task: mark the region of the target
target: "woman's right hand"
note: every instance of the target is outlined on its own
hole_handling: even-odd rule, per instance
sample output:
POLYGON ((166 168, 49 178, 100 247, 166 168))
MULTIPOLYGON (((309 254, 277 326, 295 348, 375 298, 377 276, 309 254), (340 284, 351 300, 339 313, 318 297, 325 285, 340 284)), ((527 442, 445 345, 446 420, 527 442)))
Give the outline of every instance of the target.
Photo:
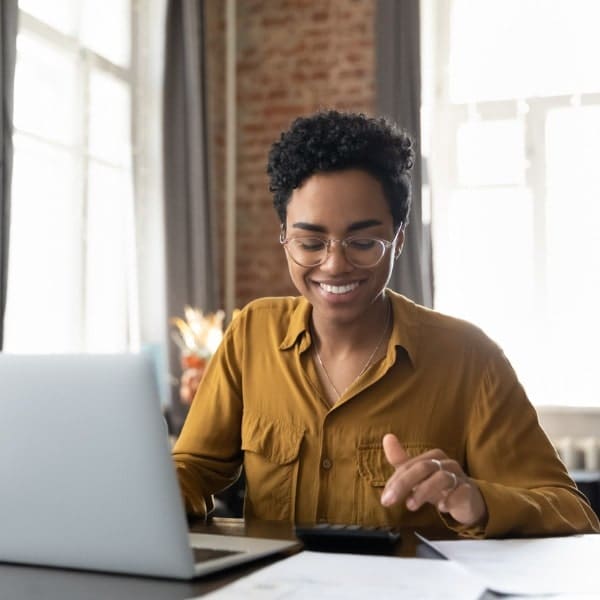
POLYGON ((466 475, 458 462, 450 458, 440 449, 430 450, 411 459, 395 435, 387 433, 383 439, 383 448, 387 460, 395 469, 394 474, 387 480, 382 496, 381 501, 384 506, 390 506, 399 502, 404 502, 409 510, 416 511, 425 503, 434 504, 441 513, 449 513, 453 519, 466 526, 484 526, 488 517, 486 504, 477 484, 466 475))

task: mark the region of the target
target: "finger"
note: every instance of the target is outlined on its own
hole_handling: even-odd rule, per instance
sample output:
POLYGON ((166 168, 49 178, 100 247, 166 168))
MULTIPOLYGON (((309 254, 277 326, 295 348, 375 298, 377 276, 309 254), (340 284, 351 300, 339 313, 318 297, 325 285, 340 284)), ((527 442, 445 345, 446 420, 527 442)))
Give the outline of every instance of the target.
POLYGON ((406 452, 396 436, 390 433, 383 436, 383 449, 387 460, 392 466, 397 467, 403 464, 408 460, 408 456, 406 452))
MULTIPOLYGON (((445 454, 443 459, 428 458, 435 466, 434 472, 431 473, 431 477, 427 478, 412 490, 412 495, 407 501, 407 507, 409 503, 414 511, 427 502, 437 506, 441 502, 451 493, 464 482, 468 480, 461 466, 456 460, 450 459, 445 454)), ((426 456, 427 453, 421 456, 426 456)))
POLYGON ((383 445, 387 460, 396 467, 396 471, 387 481, 381 497, 381 503, 385 506, 390 506, 406 498, 420 482, 429 477, 439 469, 438 463, 447 459, 447 455, 439 449, 433 449, 415 457, 410 458, 394 434, 386 434, 383 439, 383 445))
POLYGON ((389 506, 407 497, 417 489, 434 475, 440 472, 439 459, 426 459, 414 460, 412 459, 397 467, 394 473, 387 481, 381 497, 381 501, 384 506, 389 506))
POLYGON ((457 488, 438 504, 438 510, 449 513, 455 520, 467 526, 471 526, 484 523, 487 519, 487 507, 480 490, 472 480, 468 479, 459 484, 457 488))
POLYGON ((452 516, 456 515, 456 520, 460 522, 467 522, 471 520, 473 511, 470 504, 472 504, 470 487, 467 482, 461 482, 458 487, 447 494, 437 503, 438 512, 451 514, 452 516))
POLYGON ((433 449, 425 452, 421 454, 411 457, 407 457, 404 463, 403 462, 403 467, 408 468, 418 463, 425 462, 430 462, 435 459, 442 463, 442 468, 444 468, 445 462, 450 460, 446 454, 442 450, 438 449, 433 449))
POLYGON ((423 504, 428 503, 435 505, 439 508, 451 493, 460 485, 460 479, 452 470, 442 469, 435 472, 420 484, 414 488, 412 495, 407 498, 407 507, 411 510, 418 510, 423 504))

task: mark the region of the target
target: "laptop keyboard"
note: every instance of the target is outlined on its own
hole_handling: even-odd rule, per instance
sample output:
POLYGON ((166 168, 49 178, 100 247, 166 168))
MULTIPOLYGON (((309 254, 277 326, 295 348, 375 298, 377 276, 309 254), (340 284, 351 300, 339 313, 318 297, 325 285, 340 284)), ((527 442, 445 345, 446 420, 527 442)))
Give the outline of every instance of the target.
POLYGON ((194 563, 200 563, 220 558, 237 554, 241 554, 241 552, 237 551, 220 550, 208 548, 191 547, 194 555, 194 563))

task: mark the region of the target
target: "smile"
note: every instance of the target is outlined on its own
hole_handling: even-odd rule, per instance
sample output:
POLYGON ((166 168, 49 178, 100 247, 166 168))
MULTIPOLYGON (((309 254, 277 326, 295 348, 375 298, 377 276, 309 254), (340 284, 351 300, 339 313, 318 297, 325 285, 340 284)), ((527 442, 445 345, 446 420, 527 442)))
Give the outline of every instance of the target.
POLYGON ((333 285, 322 283, 319 284, 321 289, 329 293, 341 295, 351 292, 359 286, 359 282, 354 282, 349 284, 341 285, 333 285))

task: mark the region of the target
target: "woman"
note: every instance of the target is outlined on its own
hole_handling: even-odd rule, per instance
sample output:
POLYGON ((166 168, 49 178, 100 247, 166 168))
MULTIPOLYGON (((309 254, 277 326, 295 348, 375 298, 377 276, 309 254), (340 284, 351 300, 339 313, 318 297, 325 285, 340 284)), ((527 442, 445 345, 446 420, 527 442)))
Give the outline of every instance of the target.
POLYGON ((536 415, 503 352, 476 327, 417 305, 386 288, 394 262, 402 252, 410 204, 410 171, 414 158, 410 138, 385 120, 331 111, 296 120, 271 149, 268 169, 291 279, 301 296, 292 298, 266 298, 250 303, 231 324, 203 379, 173 454, 188 512, 206 516, 211 507, 211 495, 235 481, 243 462, 247 482, 245 518, 439 528, 474 537, 554 534, 599 530, 598 520, 570 478, 537 421, 536 415))

